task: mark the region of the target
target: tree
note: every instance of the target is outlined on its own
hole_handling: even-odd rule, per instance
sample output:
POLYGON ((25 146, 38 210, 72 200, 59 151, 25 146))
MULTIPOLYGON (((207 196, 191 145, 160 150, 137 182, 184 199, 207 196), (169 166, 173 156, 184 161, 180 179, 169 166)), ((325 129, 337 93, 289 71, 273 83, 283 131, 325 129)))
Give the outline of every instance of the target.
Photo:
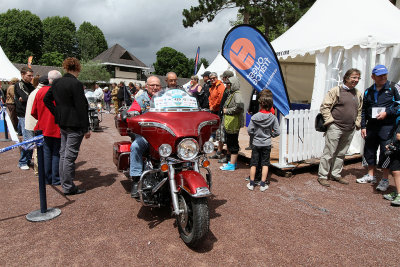
POLYGON ((184 17, 183 22, 183 27, 193 27, 193 25, 202 21, 205 19, 209 22, 213 20, 217 14, 226 9, 238 7, 240 16, 238 21, 234 24, 246 23, 260 28, 264 32, 265 36, 269 38, 270 32, 273 37, 277 37, 296 22, 308 9, 317 0, 271 0, 267 1, 263 0, 218 0, 214 1, 204 0, 199 0, 199 5, 194 7, 192 6, 189 10, 184 9, 182 13, 184 17))
MULTIPOLYGON (((196 59, 192 58, 190 59, 189 60, 189 69, 188 73, 191 75, 193 75, 194 72, 195 60, 196 59)), ((201 65, 202 64, 203 64, 205 69, 206 68, 209 66, 209 62, 205 58, 201 58, 198 63, 197 67, 197 71, 198 71, 201 65)))
POLYGON ((40 60, 42 52, 43 24, 39 17, 26 10, 21 11, 17 9, 11 9, 4 13, 0 14, 0 43, 5 53, 12 62, 21 63, 26 63, 29 56, 34 56, 34 62, 40 60))
POLYGON ((188 78, 193 73, 193 69, 190 69, 189 62, 188 58, 182 53, 175 50, 175 49, 168 47, 162 47, 156 54, 156 61, 154 64, 155 74, 160 75, 165 75, 169 72, 172 71, 176 73, 178 77, 183 77, 188 78))
POLYGON ((42 65, 49 66, 57 66, 61 67, 64 59, 65 59, 65 56, 62 54, 58 52, 47 52, 49 53, 44 53, 41 58, 39 63, 42 65))
POLYGON ((97 26, 93 26, 90 22, 83 22, 80 26, 77 32, 77 37, 81 54, 82 61, 87 61, 92 59, 108 48, 108 46, 103 33, 97 26))
POLYGON ((75 24, 67 17, 63 17, 56 16, 52 17, 49 17, 43 20, 43 33, 44 31, 43 40, 43 54, 46 55, 46 59, 48 62, 49 58, 50 53, 53 57, 56 53, 63 55, 64 58, 69 57, 75 57, 79 58, 78 47, 78 43, 76 35, 76 29, 75 24))
POLYGON ((111 76, 109 72, 107 72, 106 66, 101 64, 100 62, 92 61, 88 61, 90 62, 83 63, 81 69, 81 71, 78 78, 83 82, 89 83, 93 83, 99 81, 103 81, 107 82, 109 81, 111 76))

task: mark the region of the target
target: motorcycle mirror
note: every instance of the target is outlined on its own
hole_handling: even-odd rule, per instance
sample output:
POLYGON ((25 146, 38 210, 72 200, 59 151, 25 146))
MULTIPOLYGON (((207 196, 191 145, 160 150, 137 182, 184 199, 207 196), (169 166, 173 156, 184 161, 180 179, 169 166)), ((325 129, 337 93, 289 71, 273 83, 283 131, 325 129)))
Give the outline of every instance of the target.
POLYGON ((128 114, 126 110, 122 110, 124 111, 121 111, 121 119, 123 122, 127 122, 126 121, 128 117, 128 114))

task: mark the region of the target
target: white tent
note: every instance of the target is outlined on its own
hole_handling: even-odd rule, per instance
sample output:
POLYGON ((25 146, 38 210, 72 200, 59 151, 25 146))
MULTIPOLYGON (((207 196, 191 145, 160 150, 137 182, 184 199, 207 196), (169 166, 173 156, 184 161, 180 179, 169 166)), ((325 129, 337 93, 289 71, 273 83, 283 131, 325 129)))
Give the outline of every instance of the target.
POLYGON ((14 77, 21 79, 20 72, 17 68, 13 65, 5 54, 3 50, 0 45, 0 80, 4 80, 9 81, 14 77))
POLYGON ((292 102, 311 102, 311 109, 318 109, 327 90, 338 84, 341 80, 345 71, 352 67, 360 69, 362 73, 362 79, 357 87, 362 91, 371 84, 370 74, 373 67, 378 64, 385 64, 389 69, 389 79, 398 81, 400 77, 399 51, 400 35, 400 28, 394 25, 400 25, 400 10, 387 0, 317 0, 305 15, 293 26, 289 30, 271 43, 278 55, 287 86, 289 95, 292 102))
MULTIPOLYGON (((398 81, 400 77, 400 28, 395 25, 400 25, 400 10, 387 0, 317 0, 305 15, 285 33, 271 43, 278 56, 286 83, 289 96, 292 102, 311 102, 311 109, 315 110, 319 108, 324 96, 329 89, 339 84, 346 70, 350 68, 360 69, 362 78, 357 87, 362 92, 373 83, 370 77, 373 67, 378 64, 385 64, 389 70, 389 80, 398 81)), ((355 134, 349 152, 356 153, 362 151, 360 134, 355 134)))

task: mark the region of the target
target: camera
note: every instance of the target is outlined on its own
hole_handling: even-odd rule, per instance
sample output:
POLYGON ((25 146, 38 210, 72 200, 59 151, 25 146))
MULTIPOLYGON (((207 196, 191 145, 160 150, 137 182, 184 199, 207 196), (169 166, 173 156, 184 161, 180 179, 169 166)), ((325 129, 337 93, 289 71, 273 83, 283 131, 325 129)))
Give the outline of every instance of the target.
POLYGON ((397 150, 396 146, 395 146, 392 144, 388 144, 386 147, 385 155, 388 156, 390 156, 396 152, 397 150))

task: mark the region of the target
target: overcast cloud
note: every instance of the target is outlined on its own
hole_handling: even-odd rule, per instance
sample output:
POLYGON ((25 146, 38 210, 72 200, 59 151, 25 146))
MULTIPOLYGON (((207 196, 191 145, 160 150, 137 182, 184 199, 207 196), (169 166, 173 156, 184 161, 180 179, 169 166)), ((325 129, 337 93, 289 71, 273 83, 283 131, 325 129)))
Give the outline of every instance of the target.
POLYGON ((37 0, 33 1, 15 0, 0 0, 2 14, 9 9, 16 8, 22 10, 28 10, 37 15, 42 19, 51 16, 67 16, 74 22, 77 28, 85 21, 97 26, 103 31, 109 47, 117 43, 125 48, 150 67, 156 60, 156 52, 161 48, 167 46, 182 52, 189 58, 194 58, 198 46, 200 46, 200 57, 204 57, 211 63, 221 48, 224 37, 230 28, 229 21, 236 19, 237 9, 226 10, 217 15, 213 22, 204 22, 185 29, 182 25, 182 10, 198 4, 198 0, 81 0, 59 1, 37 0))

